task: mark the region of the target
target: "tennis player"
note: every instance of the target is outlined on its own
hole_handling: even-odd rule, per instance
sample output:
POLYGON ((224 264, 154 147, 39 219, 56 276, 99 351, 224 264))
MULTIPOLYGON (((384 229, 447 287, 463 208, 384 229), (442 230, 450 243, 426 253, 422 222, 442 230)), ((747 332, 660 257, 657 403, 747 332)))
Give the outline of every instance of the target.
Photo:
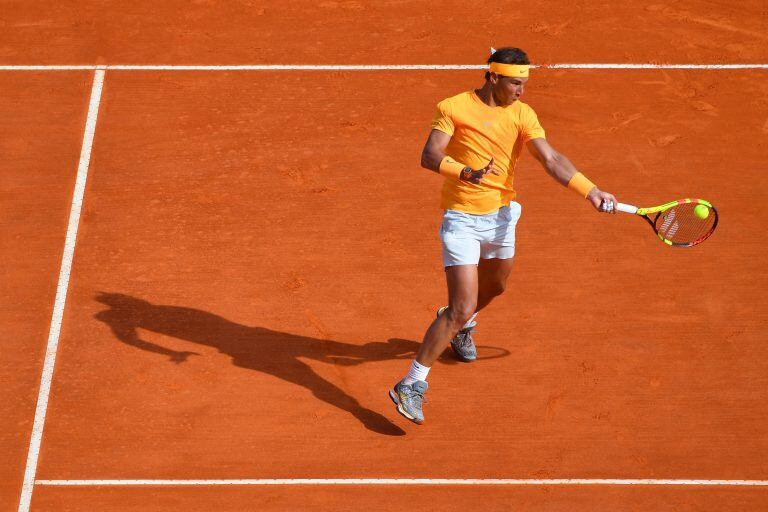
POLYGON ((514 169, 524 145, 554 179, 590 202, 598 211, 615 212, 616 199, 613 195, 602 191, 574 167, 570 161, 550 145, 533 109, 520 100, 529 77, 529 60, 525 52, 517 48, 508 47, 492 51, 482 87, 447 98, 439 103, 421 159, 421 166, 444 176, 441 205, 444 212, 440 234, 449 299, 448 305, 438 310, 437 317, 428 328, 417 355, 407 375, 390 390, 390 396, 403 416, 417 423, 424 422, 422 402, 428 387, 426 379, 432 365, 449 343, 460 360, 467 362, 475 360, 477 355, 472 334, 477 313, 504 291, 515 250, 515 227, 521 215, 521 205, 515 201, 516 195, 513 185, 514 169))

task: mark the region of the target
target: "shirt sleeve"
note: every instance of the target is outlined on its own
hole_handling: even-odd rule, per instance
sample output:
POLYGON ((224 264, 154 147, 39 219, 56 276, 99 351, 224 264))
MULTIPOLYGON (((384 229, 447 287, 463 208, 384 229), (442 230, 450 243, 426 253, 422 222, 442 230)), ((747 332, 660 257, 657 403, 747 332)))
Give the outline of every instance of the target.
POLYGON ((521 130, 520 134, 524 143, 537 138, 545 138, 545 132, 540 123, 534 110, 526 105, 526 108, 523 109, 521 113, 521 130))
POLYGON ((450 103, 447 99, 438 103, 434 117, 431 124, 431 128, 445 133, 451 136, 454 134, 454 124, 452 116, 452 111, 450 103))

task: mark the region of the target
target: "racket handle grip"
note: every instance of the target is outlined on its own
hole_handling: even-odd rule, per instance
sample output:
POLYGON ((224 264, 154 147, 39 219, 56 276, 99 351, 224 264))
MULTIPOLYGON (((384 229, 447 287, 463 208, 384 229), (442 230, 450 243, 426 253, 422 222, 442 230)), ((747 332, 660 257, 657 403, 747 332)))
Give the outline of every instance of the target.
POLYGON ((618 202, 616 206, 616 209, 621 212, 627 213, 634 214, 637 212, 638 208, 634 206, 618 202))

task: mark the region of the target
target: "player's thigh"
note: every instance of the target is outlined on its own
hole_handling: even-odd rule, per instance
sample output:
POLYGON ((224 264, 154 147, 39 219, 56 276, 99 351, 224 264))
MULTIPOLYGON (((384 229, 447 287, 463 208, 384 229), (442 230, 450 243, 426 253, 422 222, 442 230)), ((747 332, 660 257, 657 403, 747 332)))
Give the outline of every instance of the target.
POLYGON ((513 268, 513 258, 500 259, 498 258, 492 258, 490 259, 481 259, 478 268, 478 279, 480 288, 490 287, 503 288, 513 268))
POLYGON ((513 258, 515 254, 515 229, 521 214, 521 206, 513 200, 509 205, 501 208, 494 219, 493 229, 487 231, 488 234, 481 245, 481 257, 478 270, 481 288, 486 284, 499 284, 503 287, 511 271, 513 258))
POLYGON ((449 301, 450 308, 461 315, 467 314, 471 315, 474 311, 477 301, 479 281, 478 278, 478 265, 456 265, 447 267, 445 271, 448 289, 449 301))

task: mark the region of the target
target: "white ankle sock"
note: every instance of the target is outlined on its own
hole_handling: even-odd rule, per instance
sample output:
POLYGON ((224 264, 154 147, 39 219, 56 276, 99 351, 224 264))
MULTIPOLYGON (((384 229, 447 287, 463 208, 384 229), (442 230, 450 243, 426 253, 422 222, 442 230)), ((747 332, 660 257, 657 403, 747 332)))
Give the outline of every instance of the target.
POLYGON ((474 320, 478 314, 476 311, 466 323, 465 323, 463 328, 467 328, 471 327, 474 321, 474 320))
POLYGON ((407 376, 401 382, 406 385, 411 385, 418 380, 422 381, 426 381, 427 376, 430 370, 430 367, 427 367, 420 364, 414 359, 412 363, 409 371, 407 376))

